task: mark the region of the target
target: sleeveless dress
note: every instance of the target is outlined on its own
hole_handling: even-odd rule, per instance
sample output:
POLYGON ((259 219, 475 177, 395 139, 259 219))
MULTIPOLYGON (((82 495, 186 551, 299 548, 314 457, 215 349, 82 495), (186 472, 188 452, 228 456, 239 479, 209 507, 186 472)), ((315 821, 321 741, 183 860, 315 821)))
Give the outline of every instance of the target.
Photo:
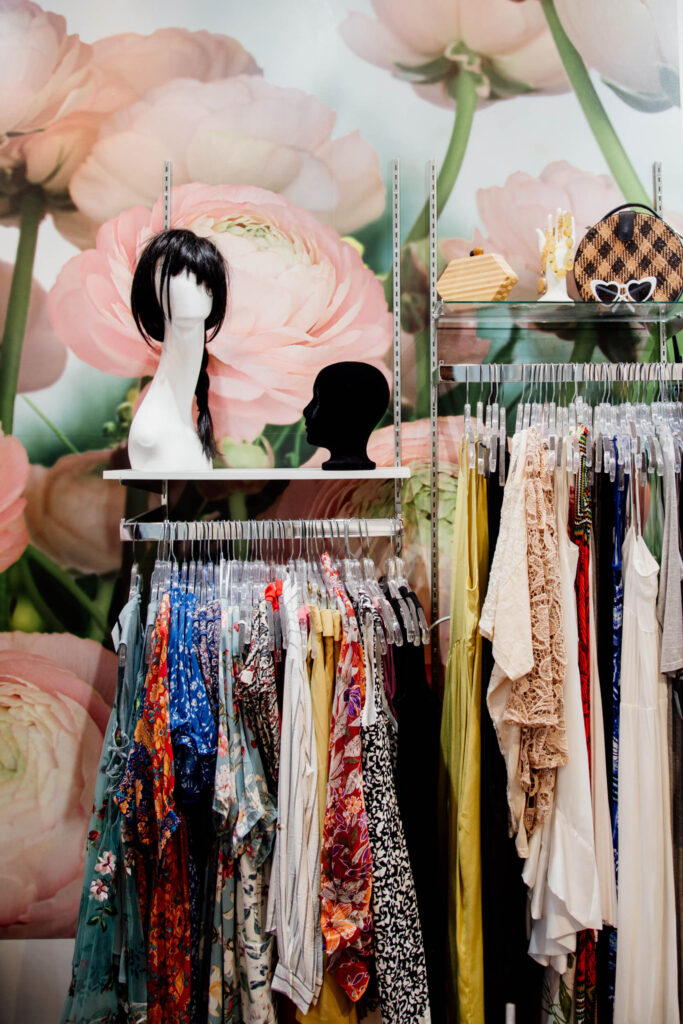
POLYGON ((667 743, 667 682, 659 672, 661 639, 656 610, 658 583, 658 565, 632 521, 622 551, 624 588, 619 740, 618 813, 619 892, 617 922, 617 946, 614 1024, 679 1024, 677 969, 676 920, 667 743))

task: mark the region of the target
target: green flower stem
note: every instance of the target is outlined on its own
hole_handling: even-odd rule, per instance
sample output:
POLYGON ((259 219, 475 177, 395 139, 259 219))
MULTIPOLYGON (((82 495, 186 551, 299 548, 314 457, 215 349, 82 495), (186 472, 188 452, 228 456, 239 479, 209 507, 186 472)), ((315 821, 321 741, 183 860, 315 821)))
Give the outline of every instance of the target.
POLYGON ((32 545, 27 545, 26 553, 30 561, 52 576, 67 593, 73 597, 90 616, 100 630, 103 637, 110 631, 102 611, 95 601, 88 597, 68 573, 58 566, 47 556, 32 545))
POLYGON ((42 596, 32 576, 27 559, 23 558, 18 563, 21 569, 21 581, 24 591, 36 610, 43 620, 47 629, 53 632, 64 632, 66 628, 42 596))
POLYGON ((8 575, 6 571, 0 574, 0 632, 5 632, 9 629, 10 613, 10 597, 8 575))
MULTIPOLYGON (((449 91, 455 102, 455 119, 448 146, 437 181, 437 217, 441 212, 453 189, 464 158, 477 106, 478 99, 474 77, 462 69, 449 86, 449 91)), ((428 236, 429 230, 429 202, 427 202, 407 236, 405 243, 415 242, 428 236)))
POLYGON ((587 69, 579 53, 566 34, 555 8, 554 0, 541 0, 541 4, 552 35, 570 82, 594 136, 602 152, 609 169, 627 201, 651 205, 652 199, 642 185, 625 150, 612 125, 592 82, 587 69))
POLYGON ((38 228, 44 212, 44 205, 39 189, 27 189, 21 198, 19 223, 20 233, 6 313, 0 356, 0 424, 5 434, 12 434, 14 403, 17 388, 22 348, 28 312, 38 228))
MULTIPOLYGON (((98 581, 97 595, 94 601, 95 606, 99 609, 101 617, 100 621, 104 620, 106 622, 107 613, 111 605, 116 584, 115 579, 104 579, 100 578, 98 581)), ((93 617, 88 635, 90 639, 98 640, 102 639, 99 633, 99 624, 93 617)))
POLYGON ((417 390, 415 412, 415 419, 429 418, 431 401, 431 377, 429 352, 430 336, 429 328, 417 333, 414 338, 415 359, 417 382, 417 390))
POLYGON ((577 332, 571 352, 569 362, 572 363, 587 363, 592 361, 596 343, 595 332, 590 326, 583 329, 579 328, 577 332))
POLYGON ((79 454, 78 450, 73 444, 53 422, 38 408, 34 402, 25 395, 22 395, 21 398, 58 438, 71 453, 79 454))
MULTIPOLYGON (((229 518, 232 520, 246 520, 249 518, 248 513, 247 502, 245 493, 241 490, 231 491, 228 497, 228 506, 229 518)), ((240 541, 238 550, 241 558, 247 558, 247 546, 246 541, 240 541)))

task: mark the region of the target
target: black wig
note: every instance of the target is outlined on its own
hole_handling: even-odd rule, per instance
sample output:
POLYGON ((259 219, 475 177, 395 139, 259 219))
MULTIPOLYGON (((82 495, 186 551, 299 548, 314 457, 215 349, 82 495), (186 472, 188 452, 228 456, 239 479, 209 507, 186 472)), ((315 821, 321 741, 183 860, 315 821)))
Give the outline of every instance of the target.
POLYGON ((208 402, 209 383, 207 341, 211 341, 219 331, 226 313, 228 293, 228 270, 222 255, 212 242, 186 229, 169 229, 152 238, 142 253, 134 274, 131 291, 131 308, 136 325, 146 342, 163 341, 165 326, 162 298, 165 292, 165 306, 171 315, 169 288, 170 278, 187 271, 195 275, 197 283, 206 287, 212 298, 212 308, 205 322, 205 343, 203 357, 195 391, 198 409, 197 431, 205 455, 210 458, 216 455, 217 449, 213 435, 213 424, 208 402), (160 269, 159 287, 157 292, 156 277, 160 269))

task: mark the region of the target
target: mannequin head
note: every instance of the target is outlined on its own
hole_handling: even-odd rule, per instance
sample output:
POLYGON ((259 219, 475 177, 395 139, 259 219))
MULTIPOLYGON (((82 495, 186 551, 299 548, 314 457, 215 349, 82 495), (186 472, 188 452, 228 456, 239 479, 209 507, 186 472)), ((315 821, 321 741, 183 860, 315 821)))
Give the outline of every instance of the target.
POLYGON ((222 256, 213 243, 185 229, 169 229, 152 238, 142 253, 134 274, 131 292, 131 307, 136 326, 147 343, 163 342, 167 323, 175 322, 179 324, 204 321, 204 353, 195 391, 198 409, 197 430, 205 455, 210 458, 217 454, 208 402, 209 380, 207 342, 212 340, 220 329, 226 313, 228 289, 228 271, 222 256))
POLYGON ((367 443, 371 433, 386 411, 390 396, 389 387, 385 378, 379 369, 367 363, 345 361, 329 365, 320 371, 314 383, 313 398, 303 411, 309 444, 329 448, 331 457, 323 465, 323 469, 374 469, 376 464, 367 457, 367 443))

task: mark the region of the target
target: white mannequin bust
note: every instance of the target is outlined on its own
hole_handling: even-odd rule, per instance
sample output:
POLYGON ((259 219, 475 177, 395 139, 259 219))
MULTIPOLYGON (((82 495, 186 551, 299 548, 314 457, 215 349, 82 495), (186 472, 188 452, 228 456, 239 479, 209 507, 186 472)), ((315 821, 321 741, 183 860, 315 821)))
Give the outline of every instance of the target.
POLYGON ((128 450, 131 467, 136 471, 174 471, 190 475, 210 471, 216 450, 210 409, 207 342, 212 340, 222 325, 227 306, 228 273, 222 255, 210 241, 186 229, 170 229, 159 234, 150 241, 140 256, 131 287, 131 310, 137 327, 146 342, 161 353, 156 374, 135 416, 129 433, 128 450))
POLYGON ((203 357, 205 338, 205 322, 211 310, 212 298, 206 287, 198 284, 195 275, 186 270, 169 278, 168 295, 159 296, 157 275, 157 291, 165 316, 164 339, 157 371, 146 395, 135 416, 130 429, 128 447, 131 468, 135 470, 165 470, 210 471, 213 465, 204 453, 195 425, 193 405, 195 389, 203 357), (169 316, 168 299, 173 318, 169 316))

